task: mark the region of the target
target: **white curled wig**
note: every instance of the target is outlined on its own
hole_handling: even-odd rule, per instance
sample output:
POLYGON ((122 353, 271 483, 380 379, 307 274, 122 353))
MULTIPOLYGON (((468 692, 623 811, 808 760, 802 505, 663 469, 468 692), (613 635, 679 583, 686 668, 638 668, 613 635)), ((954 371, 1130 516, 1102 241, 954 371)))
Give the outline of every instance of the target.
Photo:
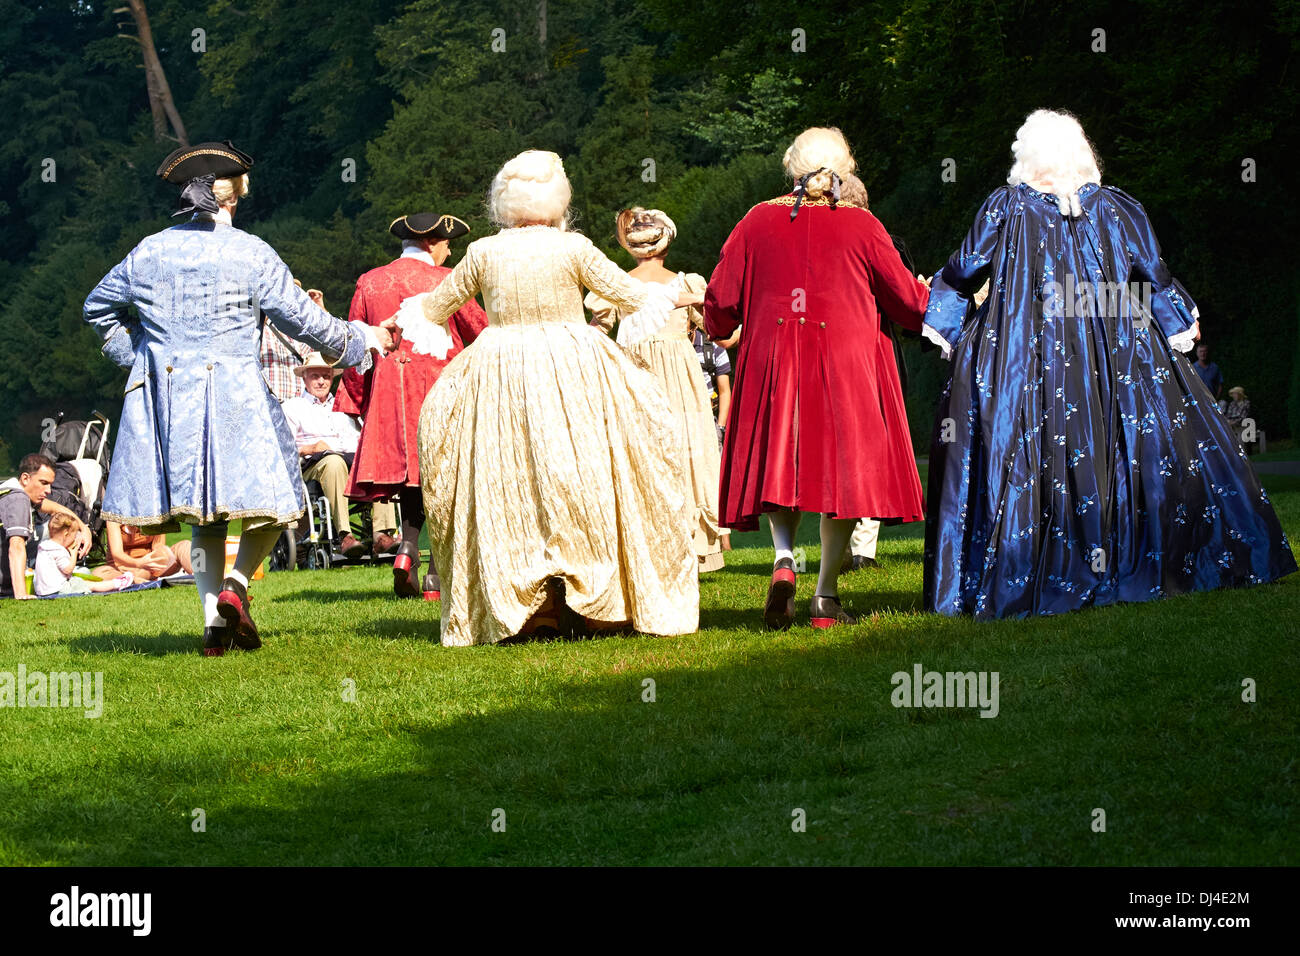
POLYGON ((239 199, 248 194, 249 190, 249 175, 245 173, 237 177, 215 179, 212 184, 213 195, 219 205, 236 205, 239 199))
POLYGON ((660 210, 655 209, 647 210, 640 206, 620 211, 616 217, 616 236, 619 242, 634 258, 643 259, 664 255, 677 234, 677 228, 671 218, 660 210))
POLYGON ((1077 119, 1069 113, 1039 109, 1030 114, 1017 132, 1012 151, 1015 160, 1006 181, 1013 186, 1025 183, 1040 191, 1056 195, 1062 216, 1077 217, 1081 215, 1077 191, 1085 182, 1100 184, 1101 174, 1095 152, 1077 119))
POLYGON ((795 182, 806 174, 814 174, 808 179, 806 195, 811 199, 816 199, 832 191, 832 171, 842 179, 856 172, 856 164, 846 140, 838 128, 812 127, 800 133, 784 154, 783 163, 786 172, 795 182))
POLYGON ((508 228, 524 223, 544 223, 562 229, 566 227, 572 191, 559 156, 553 152, 528 149, 505 163, 493 179, 489 200, 489 216, 498 227, 508 228))

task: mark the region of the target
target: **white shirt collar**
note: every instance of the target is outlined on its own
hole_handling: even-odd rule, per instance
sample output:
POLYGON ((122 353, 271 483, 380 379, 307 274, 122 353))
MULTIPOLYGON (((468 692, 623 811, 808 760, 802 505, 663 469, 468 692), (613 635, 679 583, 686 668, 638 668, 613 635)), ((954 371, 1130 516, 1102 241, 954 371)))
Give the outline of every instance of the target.
POLYGON ((319 405, 323 406, 328 410, 332 410, 335 395, 331 394, 327 395, 326 399, 322 401, 309 392, 305 385, 300 390, 299 397, 305 399, 310 404, 319 405))
POLYGON ((433 266, 437 267, 437 264, 430 254, 413 241, 409 240, 403 240, 403 250, 399 258, 414 258, 433 266))

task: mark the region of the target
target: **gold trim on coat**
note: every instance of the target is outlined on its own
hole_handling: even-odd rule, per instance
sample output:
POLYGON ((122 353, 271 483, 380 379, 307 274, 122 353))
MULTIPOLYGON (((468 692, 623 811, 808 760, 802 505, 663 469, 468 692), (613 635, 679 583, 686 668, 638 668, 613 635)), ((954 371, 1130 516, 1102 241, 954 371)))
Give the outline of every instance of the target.
MULTIPOLYGON (((771 205, 794 206, 798 197, 786 195, 767 200, 764 204, 771 205)), ((830 200, 824 197, 816 199, 803 199, 799 206, 831 206, 830 200)), ((855 208, 864 208, 847 200, 841 200, 836 203, 836 206, 855 208)))
POLYGON ((101 512, 102 519, 136 527, 174 526, 179 531, 178 518, 193 518, 197 520, 183 522, 187 524, 211 524, 251 518, 264 518, 271 524, 286 526, 297 522, 305 512, 305 508, 286 515, 265 509, 228 510, 219 508, 217 512, 203 515, 198 509, 178 505, 166 513, 148 516, 127 516, 105 511, 101 512))

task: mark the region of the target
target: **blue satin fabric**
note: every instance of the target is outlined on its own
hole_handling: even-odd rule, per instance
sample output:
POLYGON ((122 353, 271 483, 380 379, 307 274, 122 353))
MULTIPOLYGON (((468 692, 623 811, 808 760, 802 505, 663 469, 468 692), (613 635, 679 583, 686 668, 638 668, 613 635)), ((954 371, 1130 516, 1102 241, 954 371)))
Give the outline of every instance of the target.
POLYGON ((1191 328, 1197 312, 1189 295, 1169 274, 1142 205, 1119 190, 1088 184, 1079 191, 1082 218, 1063 217, 1055 198, 1023 185, 998 189, 987 199, 963 245, 934 279, 926 322, 953 346, 951 377, 939 404, 930 460, 924 590, 928 610, 986 618, 1050 614, 1123 601, 1142 601, 1195 590, 1267 582, 1297 569, 1286 537, 1244 451, 1187 358, 1171 349, 1168 338, 1191 328), (1145 309, 1139 284, 1136 304, 1107 298, 1103 284, 1149 283, 1145 309), (988 277, 989 297, 977 311, 970 299, 988 277))
POLYGON ((146 238, 98 284, 86 301, 84 316, 105 341, 104 353, 129 372, 103 508, 104 518, 142 527, 170 524, 174 518, 202 524, 242 518, 266 518, 281 524, 299 517, 305 505, 305 493, 293 435, 260 370, 259 307, 277 328, 345 366, 361 364, 367 351, 360 331, 316 306, 294 282, 286 265, 264 241, 225 224, 198 218, 146 238))

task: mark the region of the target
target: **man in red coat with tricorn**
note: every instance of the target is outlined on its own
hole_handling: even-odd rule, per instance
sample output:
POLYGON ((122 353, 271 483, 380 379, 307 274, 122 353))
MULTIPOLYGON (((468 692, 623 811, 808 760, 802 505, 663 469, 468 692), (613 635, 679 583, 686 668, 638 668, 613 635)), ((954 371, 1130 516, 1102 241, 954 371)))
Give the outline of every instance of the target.
POLYGON ((704 308, 707 333, 717 340, 743 324, 720 476, 720 524, 735 530, 754 530, 759 514, 768 513, 776 556, 765 612, 767 627, 784 629, 792 623, 795 591, 794 540, 802 511, 821 514, 822 564, 810 610, 814 627, 854 622, 838 602, 837 580, 841 559, 857 519, 870 516, 889 524, 923 519, 922 497, 891 340, 881 324, 885 318, 919 332, 929 291, 905 266, 884 227, 868 210, 839 200, 840 179, 855 170, 852 156, 839 130, 814 127, 801 134, 786 153, 784 166, 795 182, 795 192, 755 206, 731 232, 708 285, 704 308))
MULTIPOLYGON (((487 315, 473 299, 450 317, 448 328, 453 344, 445 359, 415 353, 406 341, 363 376, 348 370, 336 398, 336 410, 362 415, 364 422, 347 489, 347 497, 360 500, 400 498, 402 517, 402 543, 394 563, 394 592, 399 596, 439 600, 441 583, 433 565, 420 582, 418 538, 425 519, 420 484, 416 440, 420 407, 443 367, 487 326, 487 315)), ((470 232, 469 226, 455 216, 420 213, 400 217, 390 225, 390 232, 403 241, 402 255, 391 263, 366 272, 358 280, 348 319, 379 325, 398 311, 404 299, 433 290, 452 270, 442 265, 450 253, 450 241, 470 232)))

